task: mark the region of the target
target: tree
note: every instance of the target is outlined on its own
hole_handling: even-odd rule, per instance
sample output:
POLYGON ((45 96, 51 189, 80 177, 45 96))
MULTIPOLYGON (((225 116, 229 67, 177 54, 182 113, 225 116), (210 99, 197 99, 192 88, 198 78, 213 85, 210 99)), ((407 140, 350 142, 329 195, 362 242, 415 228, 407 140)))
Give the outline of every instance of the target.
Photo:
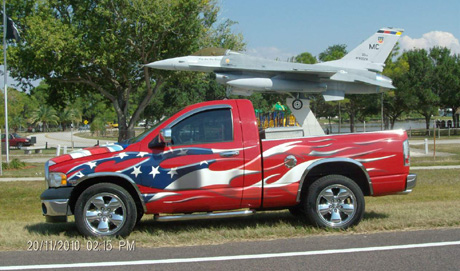
POLYGON ((80 113, 78 108, 72 106, 68 106, 65 108, 57 112, 57 116, 58 118, 63 131, 65 131, 66 126, 70 126, 70 124, 76 125, 73 127, 77 127, 82 120, 81 113, 80 113))
POLYGON ((460 70, 459 55, 454 56, 448 48, 435 47, 430 50, 429 55, 434 66, 433 75, 433 90, 439 95, 441 108, 449 108, 452 110, 453 126, 458 128, 458 120, 455 116, 455 113, 460 106, 460 70))
MULTIPOLYGON (((23 34, 23 42, 10 49, 14 59, 12 69, 14 75, 29 79, 44 78, 49 85, 51 91, 61 96, 65 95, 70 96, 96 90, 111 103, 117 115, 119 127, 119 141, 134 136, 134 126, 145 108, 167 80, 176 74, 153 70, 141 65, 158 60, 189 54, 197 50, 214 31, 212 27, 216 20, 218 9, 214 0, 166 0, 162 1, 142 0, 89 0, 84 2, 71 0, 56 1, 55 0, 35 1, 34 8, 27 14, 16 11, 23 34)), ((225 25, 222 30, 216 30, 225 33, 225 25)))
MULTIPOLYGON (((23 128, 26 124, 26 117, 30 110, 29 104, 30 104, 28 95, 13 88, 8 88, 8 118, 9 128, 13 129, 16 133, 22 126, 23 128)), ((5 124, 4 95, 0 95, 0 123, 2 126, 5 124)))
POLYGON ((414 106, 414 97, 412 97, 413 93, 405 82, 405 77, 409 67, 406 54, 401 55, 395 62, 393 59, 399 52, 399 46, 397 45, 392 52, 385 63, 385 67, 383 74, 391 78, 396 89, 392 90, 389 90, 383 94, 385 129, 393 129, 396 121, 404 112, 409 112, 414 106))
POLYGON ((31 117, 30 120, 31 123, 40 123, 43 125, 43 129, 47 131, 49 131, 49 124, 57 124, 59 119, 57 115, 56 114, 56 110, 53 108, 47 105, 43 104, 44 105, 41 105, 33 112, 31 117))
POLYGON ((412 92, 413 101, 415 110, 425 117, 426 129, 429 131, 431 116, 436 114, 440 100, 438 95, 435 93, 434 78, 434 69, 432 60, 431 60, 427 51, 423 49, 416 49, 411 51, 405 52, 409 66, 409 68, 401 83, 406 88, 412 92))
POLYGON ((317 59, 313 55, 308 52, 305 52, 298 55, 294 58, 294 60, 296 63, 313 64, 317 63, 317 59))
POLYGON ((344 44, 336 44, 338 45, 334 45, 330 46, 324 51, 320 53, 318 58, 323 62, 337 60, 342 58, 347 54, 346 45, 344 44))

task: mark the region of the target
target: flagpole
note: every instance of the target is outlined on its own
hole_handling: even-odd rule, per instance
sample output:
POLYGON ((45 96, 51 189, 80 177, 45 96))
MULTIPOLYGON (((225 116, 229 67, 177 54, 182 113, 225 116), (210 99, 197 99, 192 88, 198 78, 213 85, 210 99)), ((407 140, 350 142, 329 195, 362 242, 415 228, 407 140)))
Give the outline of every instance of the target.
POLYGON ((3 0, 3 33, 3 40, 4 62, 4 89, 5 111, 5 143, 6 159, 6 163, 9 163, 9 138, 8 119, 7 98, 7 45, 6 41, 7 31, 7 23, 6 4, 6 0, 3 0))

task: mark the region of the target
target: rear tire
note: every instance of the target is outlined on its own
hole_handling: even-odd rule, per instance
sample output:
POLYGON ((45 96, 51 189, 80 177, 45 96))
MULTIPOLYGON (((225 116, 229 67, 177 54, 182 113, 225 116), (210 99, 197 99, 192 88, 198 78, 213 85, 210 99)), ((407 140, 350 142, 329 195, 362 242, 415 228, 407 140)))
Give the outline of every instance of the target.
POLYGON ((131 195, 123 188, 117 185, 110 183, 101 183, 88 187, 79 197, 75 206, 75 217, 76 225, 80 233, 86 236, 120 236, 124 237, 129 235, 135 226, 137 219, 137 211, 135 203, 131 195))
POLYGON ((364 196, 360 188, 354 181, 347 177, 340 175, 328 175, 316 180, 309 188, 303 203, 306 216, 309 221, 319 227, 345 229, 351 226, 356 225, 360 222, 363 216, 365 208, 365 203, 364 196))

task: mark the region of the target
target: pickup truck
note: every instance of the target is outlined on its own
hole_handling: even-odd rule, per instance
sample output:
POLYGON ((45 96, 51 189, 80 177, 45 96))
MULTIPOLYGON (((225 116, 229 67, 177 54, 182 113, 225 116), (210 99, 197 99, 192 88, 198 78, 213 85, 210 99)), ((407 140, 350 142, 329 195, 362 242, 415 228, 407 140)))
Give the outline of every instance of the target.
POLYGON ((222 100, 191 105, 139 136, 125 142, 111 145, 87 148, 50 159, 45 166, 45 177, 48 188, 41 195, 43 213, 49 223, 67 221, 67 216, 74 215, 77 228, 85 236, 128 236, 144 214, 153 214, 155 220, 161 221, 246 216, 258 211, 288 209, 293 215, 298 216, 317 226, 342 229, 358 224, 363 216, 365 208, 364 196, 378 196, 401 193, 409 193, 416 184, 416 175, 409 173, 410 158, 407 134, 404 130, 277 139, 265 139, 265 133, 258 128, 253 106, 249 100, 222 100))
MULTIPOLYGON (((22 137, 20 136, 16 133, 12 133, 8 135, 8 143, 9 147, 16 147, 19 149, 20 149, 24 146, 29 146, 33 145, 31 139, 22 137)), ((1 141, 3 142, 7 141, 5 139, 5 134, 2 134, 1 137, 1 141)))

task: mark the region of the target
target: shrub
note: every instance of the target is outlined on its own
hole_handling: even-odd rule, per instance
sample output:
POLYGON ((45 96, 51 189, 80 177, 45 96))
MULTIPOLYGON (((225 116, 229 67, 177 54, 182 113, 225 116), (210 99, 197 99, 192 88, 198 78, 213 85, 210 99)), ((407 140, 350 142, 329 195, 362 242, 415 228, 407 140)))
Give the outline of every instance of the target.
POLYGON ((20 169, 25 168, 26 164, 27 163, 23 162, 16 158, 15 158, 9 163, 2 163, 3 170, 4 169, 6 170, 11 169, 20 169))

